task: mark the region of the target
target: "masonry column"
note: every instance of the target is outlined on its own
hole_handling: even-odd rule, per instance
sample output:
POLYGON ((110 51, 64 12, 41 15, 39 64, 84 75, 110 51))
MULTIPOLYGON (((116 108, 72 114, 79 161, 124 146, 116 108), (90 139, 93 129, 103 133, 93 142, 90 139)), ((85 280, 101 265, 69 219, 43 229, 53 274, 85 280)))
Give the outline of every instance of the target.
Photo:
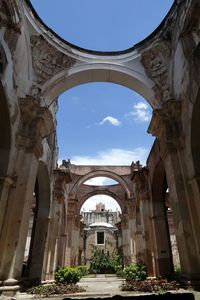
POLYGON ((0 238, 0 279, 3 285, 0 289, 4 294, 13 295, 19 288, 19 281, 21 277, 23 262, 25 246, 28 229, 30 213, 38 165, 38 158, 43 154, 42 140, 43 136, 47 134, 51 128, 48 122, 50 119, 47 109, 40 106, 39 103, 39 99, 29 97, 25 99, 20 99, 21 119, 21 125, 19 133, 17 137, 17 145, 18 150, 14 168, 15 180, 10 191, 0 238))
POLYGON ((130 200, 129 198, 128 209, 129 222, 130 240, 129 244, 130 242, 131 259, 131 263, 136 263, 136 250, 137 252, 136 245, 136 213, 135 198, 131 198, 130 200))
POLYGON ((46 252, 46 274, 45 278, 49 280, 54 279, 54 272, 59 265, 65 266, 65 249, 67 241, 66 224, 67 216, 65 216, 66 211, 67 207, 67 192, 66 185, 71 182, 71 178, 69 169, 67 165, 65 164, 58 169, 54 170, 54 177, 53 198, 53 202, 50 220, 50 223, 48 235, 48 244, 46 252))
POLYGON ((10 177, 11 176, 7 176, 5 177, 1 177, 0 180, 0 236, 1 234, 1 233, 4 221, 4 217, 5 217, 8 200, 9 194, 12 187, 15 182, 14 183, 14 178, 10 177))
POLYGON ((123 256, 124 266, 131 264, 131 237, 129 223, 129 215, 125 213, 121 214, 123 215, 120 215, 121 220, 122 238, 123 252, 123 256))
POLYGON ((181 109, 181 105, 180 101, 170 100, 163 104, 162 109, 155 111, 148 131, 155 135, 159 138, 160 144, 161 154, 165 167, 169 189, 170 200, 175 228, 180 259, 182 274, 186 281, 188 281, 194 285, 200 285, 200 247, 199 249, 200 229, 195 227, 195 222, 193 222, 193 215, 192 211, 193 195, 188 191, 190 191, 188 183, 187 172, 184 153, 184 138, 182 132, 181 109))
POLYGON ((72 230, 72 237, 73 235, 71 246, 71 265, 73 266, 77 266, 78 264, 79 250, 80 232, 80 221, 82 217, 81 215, 75 215, 74 218, 75 218, 74 227, 72 230))
POLYGON ((149 277, 154 275, 153 265, 152 250, 152 244, 151 242, 152 234, 150 218, 150 206, 149 208, 150 195, 148 177, 148 171, 146 167, 139 169, 133 173, 133 177, 132 178, 135 185, 136 217, 136 226, 137 242, 136 246, 137 250, 137 262, 143 263, 147 266, 147 270, 149 277))
MULTIPOLYGON (((73 266, 74 265, 73 256, 74 258, 73 248, 73 244, 74 236, 73 236, 75 228, 75 222, 76 212, 77 200, 75 199, 70 199, 68 203, 67 220, 67 242, 65 260, 66 258, 65 265, 69 266, 73 266)), ((76 236, 75 237, 76 239, 76 236)))

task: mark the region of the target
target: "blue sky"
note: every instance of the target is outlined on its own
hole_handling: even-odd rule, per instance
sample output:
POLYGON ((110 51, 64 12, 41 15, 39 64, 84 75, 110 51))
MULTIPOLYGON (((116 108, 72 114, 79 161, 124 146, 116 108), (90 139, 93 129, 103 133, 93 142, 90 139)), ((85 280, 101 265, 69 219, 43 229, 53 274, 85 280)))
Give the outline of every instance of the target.
MULTIPOLYGON (((151 108, 141 96, 129 89, 115 84, 107 83, 92 83, 78 86, 67 91, 59 97, 59 110, 57 114, 58 130, 59 160, 70 159, 72 163, 83 164, 124 164, 129 165, 133 161, 140 160, 144 165, 154 139, 146 133, 151 116, 151 108)), ((127 49, 146 37, 158 26, 172 5, 173 0, 56 0, 31 0, 32 4, 43 21, 58 34, 71 43, 87 49, 103 51, 114 51, 127 49)), ((104 184, 106 179, 98 178, 92 181, 99 184, 104 184)))

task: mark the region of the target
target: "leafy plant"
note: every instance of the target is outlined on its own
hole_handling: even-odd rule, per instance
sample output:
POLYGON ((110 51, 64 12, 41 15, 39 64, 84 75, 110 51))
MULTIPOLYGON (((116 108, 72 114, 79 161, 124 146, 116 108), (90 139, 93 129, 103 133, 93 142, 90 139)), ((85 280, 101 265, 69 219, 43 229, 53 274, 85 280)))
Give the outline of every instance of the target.
POLYGON ((132 264, 124 268, 124 272, 126 280, 145 280, 147 277, 147 270, 145 265, 139 264, 132 264))
POLYGON ((88 266, 84 265, 81 265, 77 267, 77 268, 81 274, 81 276, 84 276, 88 274, 89 273, 89 269, 88 266))
POLYGON ((116 254, 114 254, 111 256, 108 255, 104 253, 99 249, 94 249, 93 252, 92 258, 90 263, 90 267, 89 269, 91 273, 100 274, 116 273, 116 271, 120 263, 120 256, 116 254))
POLYGON ((55 273, 55 278, 56 282, 61 283, 74 284, 78 282, 81 278, 82 277, 81 272, 78 268, 66 267, 60 267, 55 273))
POLYGON ((116 265, 115 268, 115 272, 118 278, 119 277, 125 277, 125 272, 124 274, 123 266, 121 265, 116 265))

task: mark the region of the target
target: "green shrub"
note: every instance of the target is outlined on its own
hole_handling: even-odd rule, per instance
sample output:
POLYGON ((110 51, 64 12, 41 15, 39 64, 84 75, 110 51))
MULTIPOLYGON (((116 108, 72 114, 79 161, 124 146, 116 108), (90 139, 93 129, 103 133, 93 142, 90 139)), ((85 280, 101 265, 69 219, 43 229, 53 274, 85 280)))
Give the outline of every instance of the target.
POLYGON ((120 256, 116 254, 114 254, 111 256, 108 255, 104 253, 99 249, 94 249, 92 257, 90 264, 90 268, 89 269, 90 273, 99 274, 103 274, 116 273, 116 269, 118 265, 119 267, 120 261, 120 256))
POLYGON ((81 272, 77 269, 79 268, 65 267, 60 267, 55 273, 55 278, 56 282, 61 283, 74 284, 78 282, 81 278, 82 277, 81 272))
POLYGON ((89 272, 89 268, 85 265, 81 265, 77 267, 77 268, 81 274, 81 276, 84 276, 88 274, 89 272))
POLYGON ((125 275, 124 271, 123 270, 123 266, 121 265, 116 265, 115 268, 115 272, 118 278, 119 277, 124 277, 125 275))
POLYGON ((124 268, 124 272, 126 280, 145 280, 147 277, 147 270, 145 265, 139 264, 132 264, 124 268))
POLYGON ((99 249, 95 249, 92 256, 90 264, 90 272, 92 273, 99 274, 108 273, 112 273, 111 266, 109 261, 109 257, 105 254, 99 249))

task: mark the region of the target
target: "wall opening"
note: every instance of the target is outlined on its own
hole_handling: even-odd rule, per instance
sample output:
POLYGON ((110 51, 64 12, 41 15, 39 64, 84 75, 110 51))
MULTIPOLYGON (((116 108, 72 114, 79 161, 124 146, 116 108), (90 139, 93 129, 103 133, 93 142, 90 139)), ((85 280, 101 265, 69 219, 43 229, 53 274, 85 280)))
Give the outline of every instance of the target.
POLYGON ((148 153, 152 145, 154 138, 146 133, 149 122, 152 114, 152 110, 150 106, 144 98, 132 90, 117 84, 97 82, 93 83, 83 84, 69 90, 59 97, 59 104, 57 116, 58 126, 59 159, 70 159, 72 164, 81 165, 130 165, 132 161, 140 161, 145 164, 148 153))
POLYGON ((101 51, 117 51, 126 49, 131 47, 148 36, 161 22, 169 10, 174 0, 166 0, 163 2, 153 0, 149 1, 143 0, 138 1, 126 0, 126 4, 122 1, 108 0, 110 1, 103 0, 94 4, 92 0, 88 0, 84 3, 80 1, 68 0, 66 4, 66 0, 59 0, 59 5, 56 7, 47 0, 40 2, 36 0, 31 0, 32 4, 44 22, 49 26, 55 30, 57 34, 58 34, 71 43, 83 48, 101 51), (71 11, 68 15, 66 20, 66 11, 71 11), (65 24, 63 25, 63 19, 65 24))
POLYGON ((155 262, 156 274, 159 276, 166 276, 172 274, 174 271, 174 267, 180 267, 180 262, 175 233, 175 228, 173 218, 173 214, 170 203, 170 192, 168 187, 166 175, 164 165, 162 161, 160 161, 157 166, 155 170, 152 188, 153 213, 154 223, 155 252, 154 256, 155 262))
POLYGON ((42 278, 43 265, 48 227, 50 207, 50 185, 48 171, 46 166, 41 162, 39 161, 38 170, 32 202, 29 223, 29 229, 27 237, 24 258, 24 265, 22 275, 25 279, 28 279, 30 284, 37 284, 41 282, 42 278))

